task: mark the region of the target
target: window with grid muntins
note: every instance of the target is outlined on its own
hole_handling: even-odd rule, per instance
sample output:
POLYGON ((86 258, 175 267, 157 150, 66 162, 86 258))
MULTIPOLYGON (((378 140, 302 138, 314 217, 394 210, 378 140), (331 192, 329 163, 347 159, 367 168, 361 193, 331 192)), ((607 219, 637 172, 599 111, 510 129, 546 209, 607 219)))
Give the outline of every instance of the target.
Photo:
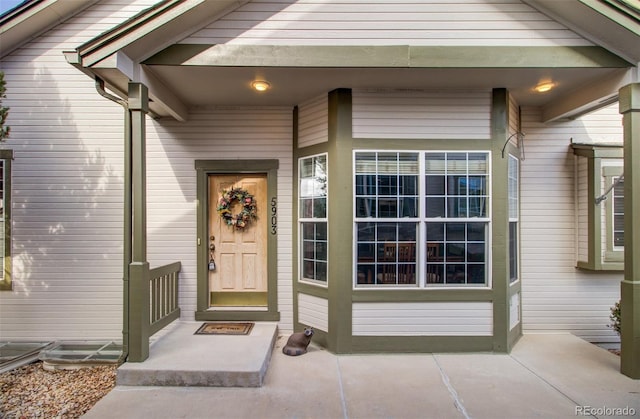
POLYGON ((488 152, 355 152, 355 165, 356 286, 482 286, 487 284, 488 184, 488 152))
POLYGON ((515 157, 509 154, 508 169, 508 189, 509 223, 509 276, 510 282, 515 282, 518 278, 518 240, 519 202, 518 186, 519 182, 519 160, 515 157))
POLYGON ((614 182, 615 186, 612 191, 613 197, 613 247, 619 249, 624 248, 624 180, 619 178, 614 178, 614 182))
POLYGON ((305 280, 317 281, 323 283, 327 282, 328 255, 327 210, 328 182, 327 173, 327 155, 323 154, 299 159, 299 215, 301 246, 300 252, 301 256, 301 278, 305 280))

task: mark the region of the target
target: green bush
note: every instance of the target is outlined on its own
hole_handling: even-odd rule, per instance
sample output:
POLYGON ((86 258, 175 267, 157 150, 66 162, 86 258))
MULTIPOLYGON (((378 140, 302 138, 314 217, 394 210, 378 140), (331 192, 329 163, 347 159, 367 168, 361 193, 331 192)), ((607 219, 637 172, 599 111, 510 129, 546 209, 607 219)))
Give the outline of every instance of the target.
POLYGON ((614 306, 610 308, 611 313, 610 316, 611 324, 608 326, 610 327, 619 335, 620 335, 621 329, 620 330, 621 324, 621 310, 620 301, 617 301, 614 306))

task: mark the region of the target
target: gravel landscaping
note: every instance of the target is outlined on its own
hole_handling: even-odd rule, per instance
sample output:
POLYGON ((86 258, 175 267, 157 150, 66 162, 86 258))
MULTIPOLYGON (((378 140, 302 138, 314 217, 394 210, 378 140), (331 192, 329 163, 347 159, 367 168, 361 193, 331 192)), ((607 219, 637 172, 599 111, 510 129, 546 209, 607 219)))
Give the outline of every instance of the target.
POLYGON ((45 418, 78 418, 89 410, 115 386, 116 366, 101 366, 70 370, 60 370, 48 371, 43 369, 42 362, 37 362, 0 374, 0 419, 45 418))

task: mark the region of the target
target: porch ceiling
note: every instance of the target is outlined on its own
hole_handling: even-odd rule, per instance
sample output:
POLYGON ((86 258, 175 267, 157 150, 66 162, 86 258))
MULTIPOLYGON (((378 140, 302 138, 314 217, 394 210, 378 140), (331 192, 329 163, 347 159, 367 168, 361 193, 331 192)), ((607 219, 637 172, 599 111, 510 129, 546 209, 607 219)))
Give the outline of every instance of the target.
POLYGON ((521 106, 549 106, 567 97, 594 90, 616 91, 606 86, 621 84, 627 77, 627 69, 595 68, 387 68, 251 67, 180 66, 151 64, 144 66, 151 72, 188 107, 215 105, 274 105, 293 106, 323 93, 339 88, 402 89, 466 89, 507 88, 521 106), (553 81, 557 86, 545 94, 536 92, 532 88, 545 79, 553 81), (253 80, 266 80, 272 85, 270 90, 260 93, 252 90, 250 84, 253 80))

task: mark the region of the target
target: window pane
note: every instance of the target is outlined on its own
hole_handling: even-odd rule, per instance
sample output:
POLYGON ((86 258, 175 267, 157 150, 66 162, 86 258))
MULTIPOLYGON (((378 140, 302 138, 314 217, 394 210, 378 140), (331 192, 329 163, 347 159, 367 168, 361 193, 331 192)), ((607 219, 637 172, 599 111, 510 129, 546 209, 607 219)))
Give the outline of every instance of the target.
POLYGON ((418 153, 399 153, 398 157, 399 163, 399 167, 398 174, 418 174, 419 170, 418 161, 418 153))
POLYGON ((486 284, 486 269, 484 265, 479 265, 467 265, 467 283, 472 284, 486 284))
POLYGON ((469 243, 467 246, 467 261, 472 262, 485 262, 485 245, 480 243, 469 243))
POLYGON ((471 174, 488 174, 487 156, 489 156, 485 153, 469 153, 468 157, 469 161, 469 168, 468 172, 471 174))
POLYGON ((509 222, 509 265, 510 283, 518 279, 518 245, 517 226, 517 222, 509 222))
POLYGON ((427 197, 426 200, 426 217, 430 218, 445 217, 445 198, 441 198, 427 197))
POLYGON ((488 214, 487 183, 488 185, 487 161, 488 155, 484 153, 425 153, 426 174, 425 178, 426 202, 426 218, 442 217, 449 218, 487 218, 488 214), (438 200, 444 195, 445 208, 442 208, 443 201, 438 200), (430 173, 439 174, 443 172, 446 176, 431 175, 430 173))
POLYGON ((446 169, 448 174, 457 173, 467 173, 467 153, 447 153, 447 160, 446 169))
POLYGON ((430 174, 445 174, 445 153, 426 153, 425 164, 425 173, 430 174))
POLYGON ((356 217, 361 218, 372 217, 376 217, 377 213, 376 208, 376 203, 375 199, 361 198, 356 198, 356 217))
POLYGON ((427 241, 444 241, 445 223, 427 223, 427 241))
POLYGON ((620 180, 620 178, 615 178, 613 182, 617 182, 613 190, 613 243, 615 247, 624 247, 624 180, 620 180))
POLYGON ((487 247, 485 239, 487 222, 470 222, 468 223, 427 223, 427 241, 426 270, 427 274, 426 283, 431 284, 457 285, 462 284, 486 284, 487 247), (443 279, 442 272, 447 273, 443 279))
POLYGON ((357 223, 357 238, 358 242, 365 241, 375 241, 375 229, 376 223, 357 223))
POLYGON ((487 217, 486 208, 486 197, 470 197, 469 199, 468 218, 483 218, 487 217))
POLYGON ((379 223, 377 226, 377 241, 396 241, 397 237, 396 232, 397 223, 379 223))
POLYGON ((358 238, 356 259, 357 263, 357 284, 364 285, 368 284, 373 285, 377 284, 386 285, 417 285, 416 265, 417 266, 416 240, 418 228, 418 223, 413 222, 407 223, 391 222, 393 223, 357 223, 357 234, 358 238), (375 236, 370 232, 375 229, 375 236))
POLYGON ((356 175, 356 195, 376 195, 376 175, 356 175))
POLYGON ((465 262, 465 243, 446 243, 446 262, 465 262))
POLYGON ((417 180, 418 180, 417 176, 399 176, 399 195, 418 195, 417 180))
POLYGON ((417 206, 418 203, 417 198, 402 198, 400 201, 400 205, 398 217, 401 218, 405 218, 407 217, 412 218, 417 216, 418 209, 417 206))
POLYGON ((445 176, 426 176, 426 194, 429 195, 441 195, 441 196, 445 195, 445 176))
POLYGON ((327 202, 326 198, 315 198, 313 204, 313 217, 316 218, 326 218, 326 208, 327 202))
POLYGON ((462 223, 446 223, 446 241, 465 241, 465 230, 466 224, 462 223))
POLYGON ((464 284, 466 281, 466 269, 464 264, 446 264, 446 284, 464 284))
POLYGON ((313 200, 311 199, 301 199, 300 202, 300 217, 303 218, 312 218, 313 214, 313 200))

